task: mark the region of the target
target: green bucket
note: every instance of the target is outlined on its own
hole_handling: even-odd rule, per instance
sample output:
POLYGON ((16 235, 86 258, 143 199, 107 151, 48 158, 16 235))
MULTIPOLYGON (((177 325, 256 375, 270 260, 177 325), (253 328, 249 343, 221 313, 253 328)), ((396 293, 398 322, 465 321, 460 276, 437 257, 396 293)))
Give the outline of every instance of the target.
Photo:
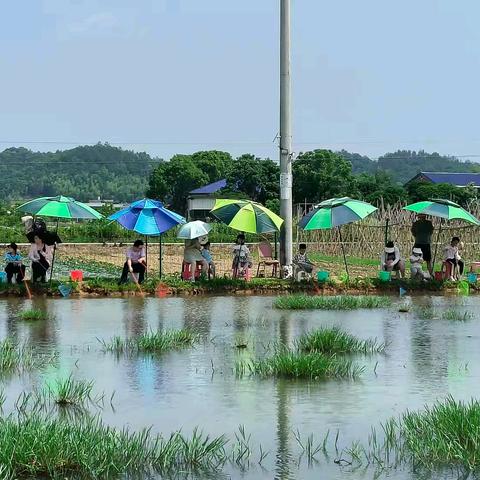
POLYGON ((320 282, 325 282, 329 277, 329 272, 325 271, 318 271, 317 276, 317 280, 320 282))
POLYGON ((386 282, 390 281, 391 277, 391 272, 381 270, 383 271, 379 271, 378 277, 382 282, 386 282))

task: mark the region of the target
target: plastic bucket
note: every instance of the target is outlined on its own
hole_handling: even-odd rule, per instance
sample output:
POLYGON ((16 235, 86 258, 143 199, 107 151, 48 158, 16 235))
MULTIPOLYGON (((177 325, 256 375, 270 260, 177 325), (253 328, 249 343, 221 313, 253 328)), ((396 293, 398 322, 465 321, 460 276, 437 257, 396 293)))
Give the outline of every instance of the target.
POLYGON ((0 283, 6 283, 7 281, 7 276, 6 272, 0 272, 0 283))
POLYGON ((329 272, 325 271, 318 271, 317 274, 317 280, 320 282, 325 282, 329 277, 329 272))
POLYGON ((76 282, 80 282, 83 281, 83 271, 81 270, 72 270, 70 273, 71 280, 76 282))
POLYGON ((468 272, 467 278, 468 282, 473 284, 477 282, 477 274, 472 272, 470 272, 469 274, 468 272))
POLYGON ((387 271, 379 271, 378 277, 382 282, 386 282, 390 281, 391 277, 391 272, 387 271))
POLYGON ((443 272, 439 272, 437 271, 435 272, 434 273, 434 279, 437 281, 442 281, 444 279, 444 275, 443 272))

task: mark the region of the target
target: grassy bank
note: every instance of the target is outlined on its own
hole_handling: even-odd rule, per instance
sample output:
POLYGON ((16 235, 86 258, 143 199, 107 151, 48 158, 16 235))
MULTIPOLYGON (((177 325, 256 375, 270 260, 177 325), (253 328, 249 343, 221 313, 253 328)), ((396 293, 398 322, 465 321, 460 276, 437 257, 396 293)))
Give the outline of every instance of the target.
MULTIPOLYGON (((456 292, 460 290, 457 283, 445 281, 420 282, 408 280, 393 280, 389 282, 382 282, 376 278, 361 277, 348 279, 334 279, 319 283, 315 281, 303 282, 297 282, 275 278, 254 278, 247 282, 243 280, 225 277, 209 280, 200 280, 194 283, 181 280, 179 276, 172 275, 161 278, 151 276, 142 285, 142 293, 152 296, 185 295, 249 293, 254 294, 296 293, 315 294, 362 294, 385 293, 398 295, 400 287, 404 289, 409 293, 422 292, 456 292)), ((140 295, 139 290, 134 283, 119 285, 115 279, 102 277, 96 278, 86 278, 82 283, 77 283, 67 280, 60 282, 56 280, 45 284, 28 284, 34 296, 62 296, 58 289, 60 284, 72 286, 72 296, 107 296, 140 295)), ((27 297, 27 292, 23 284, 10 284, 0 283, 0 296, 12 296, 27 297)), ((470 293, 480 292, 480 282, 469 286, 470 293)))

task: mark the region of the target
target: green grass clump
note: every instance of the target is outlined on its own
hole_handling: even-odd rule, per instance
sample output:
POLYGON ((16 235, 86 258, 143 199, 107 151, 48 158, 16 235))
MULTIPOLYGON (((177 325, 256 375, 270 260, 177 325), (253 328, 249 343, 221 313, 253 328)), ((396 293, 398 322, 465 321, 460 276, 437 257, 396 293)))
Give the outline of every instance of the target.
POLYGON ((296 342, 297 349, 301 352, 306 353, 342 354, 357 353, 376 353, 384 351, 385 347, 385 343, 378 343, 376 339, 361 340, 337 327, 331 328, 322 328, 304 335, 299 338, 296 342))
POLYGON ((468 403, 456 401, 450 396, 444 402, 438 402, 432 408, 427 407, 421 412, 408 412, 401 418, 399 427, 401 436, 404 443, 404 448, 414 462, 430 468, 435 467, 463 465, 471 469, 480 468, 480 401, 472 400, 468 403))
POLYGON ((424 320, 428 320, 436 318, 438 318, 438 314, 434 308, 432 307, 420 307, 416 309, 415 310, 415 315, 420 319, 424 320))
POLYGON ((35 368, 39 368, 51 363, 55 360, 55 355, 48 356, 40 354, 31 347, 17 344, 10 337, 0 341, 0 373, 10 373, 14 371, 30 370, 35 368))
POLYGON ((364 368, 354 365, 352 361, 344 358, 316 353, 306 353, 284 350, 276 353, 271 357, 250 362, 237 363, 236 370, 238 375, 251 374, 266 377, 277 377, 303 379, 355 378, 361 374, 364 368))
POLYGON ((162 353, 166 351, 177 349, 191 347, 197 340, 199 336, 188 330, 179 330, 177 331, 155 332, 148 332, 133 338, 126 339, 116 336, 109 341, 100 340, 105 351, 113 352, 118 354, 125 353, 162 353))
POLYGON ((167 439, 150 434, 149 429, 133 434, 126 429, 120 431, 105 425, 97 418, 89 418, 72 423, 40 415, 29 415, 18 418, 10 417, 0 419, 0 460, 2 478, 49 478, 53 479, 76 478, 127 478, 128 474, 139 474, 144 471, 147 477, 152 471, 165 472, 192 471, 198 470, 215 471, 224 460, 226 439, 222 436, 211 439, 196 430, 190 439, 178 433, 173 434, 167 439))
POLYGON ((22 311, 19 315, 20 319, 24 320, 25 321, 39 321, 46 320, 48 317, 48 313, 42 310, 33 308, 34 309, 30 309, 22 311))
POLYGON ((50 396, 57 404, 65 406, 70 405, 74 405, 79 406, 83 405, 92 399, 93 382, 81 381, 76 381, 71 375, 66 379, 57 379, 54 385, 48 388, 50 396))
POLYGON ((442 319, 446 320, 457 321, 466 321, 470 320, 474 317, 473 313, 468 311, 462 312, 453 308, 452 308, 445 310, 442 314, 442 319))
POLYGON ((309 309, 334 310, 348 310, 366 308, 370 309, 390 307, 391 303, 391 298, 384 296, 352 296, 348 295, 340 296, 310 296, 309 295, 293 295, 281 296, 275 299, 273 306, 278 309, 296 310, 309 309))

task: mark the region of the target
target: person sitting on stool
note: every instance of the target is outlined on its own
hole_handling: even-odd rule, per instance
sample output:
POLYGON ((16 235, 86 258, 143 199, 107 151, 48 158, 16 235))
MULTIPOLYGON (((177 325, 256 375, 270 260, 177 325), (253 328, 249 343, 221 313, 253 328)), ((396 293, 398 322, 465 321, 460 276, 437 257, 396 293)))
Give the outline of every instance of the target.
POLYGON ((144 280, 146 269, 146 256, 144 246, 144 242, 141 240, 136 240, 132 247, 128 248, 126 254, 126 261, 124 265, 121 277, 119 283, 126 283, 128 279, 128 274, 138 273, 138 283, 142 283, 144 280))
POLYGON ((5 271, 7 275, 7 282, 11 284, 15 274, 16 283, 19 283, 23 281, 25 274, 25 267, 22 263, 22 258, 15 243, 11 243, 9 246, 9 250, 5 254, 5 260, 6 262, 5 271))

